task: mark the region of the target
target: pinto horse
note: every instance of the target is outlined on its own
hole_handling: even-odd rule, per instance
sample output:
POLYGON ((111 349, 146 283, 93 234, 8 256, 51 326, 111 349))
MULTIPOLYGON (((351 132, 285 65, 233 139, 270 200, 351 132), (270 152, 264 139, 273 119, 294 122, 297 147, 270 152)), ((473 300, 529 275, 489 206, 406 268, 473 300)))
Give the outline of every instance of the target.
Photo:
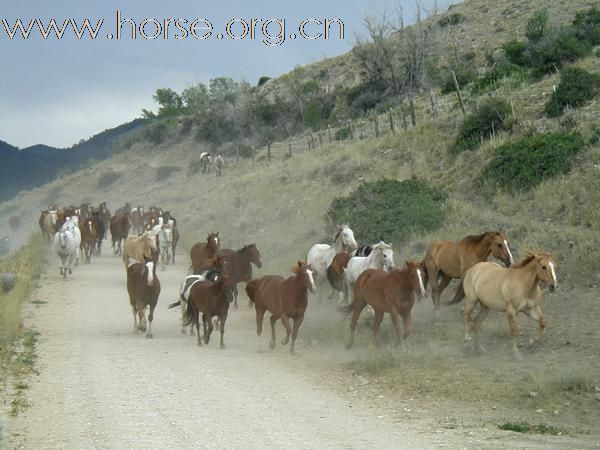
POLYGON ((275 323, 280 318, 286 330, 286 336, 281 343, 285 345, 289 342, 290 334, 292 338, 290 353, 295 354, 295 343, 299 328, 303 320, 308 303, 308 289, 313 293, 316 287, 311 266, 299 261, 297 267, 292 268, 294 275, 286 279, 277 275, 267 275, 260 278, 251 280, 246 286, 247 295, 255 307, 256 313, 257 335, 261 336, 264 316, 267 310, 271 313, 270 321, 272 334, 269 346, 273 350, 276 344, 275 323), (293 330, 290 326, 289 318, 293 319, 293 330))
POLYGON ((219 232, 214 233, 209 233, 206 242, 199 242, 193 245, 190 251, 191 265, 192 273, 197 274, 200 266, 205 261, 215 256, 220 248, 220 243, 219 232))
POLYGON ((93 218, 88 218, 84 219, 80 226, 81 240, 81 248, 83 252, 84 256, 84 262, 88 265, 91 261, 91 257, 93 253, 96 246, 97 236, 97 232, 93 218))
POLYGON ((161 289, 160 283, 156 275, 156 266, 155 262, 152 258, 148 258, 142 263, 135 263, 130 266, 127 271, 127 287, 134 320, 133 332, 138 334, 138 331, 146 332, 146 338, 153 338, 151 327, 153 319, 153 315, 161 289), (146 321, 146 308, 149 307, 148 319, 146 321))
MULTIPOLYGON (((454 242, 442 240, 432 242, 426 252, 423 262, 429 280, 431 284, 432 297, 435 310, 439 311, 441 295, 452 279, 460 279, 467 269, 480 262, 486 261, 490 254, 499 259, 508 267, 514 262, 508 243, 505 237, 504 229, 498 231, 488 231, 478 235, 468 236, 458 242, 454 242)), ((459 303, 464 296, 462 281, 455 293, 455 297, 449 304, 459 303)))
POLYGON ((394 269, 393 248, 382 241, 372 246, 373 247, 368 256, 356 256, 351 258, 348 263, 344 273, 345 285, 345 297, 350 299, 349 303, 352 303, 353 287, 361 273, 367 269, 379 269, 388 272, 394 269))
POLYGON ((343 296, 344 288, 344 273, 348 263, 351 257, 348 252, 341 252, 336 254, 326 272, 327 278, 333 290, 330 299, 331 299, 337 290, 343 296))
POLYGON ((233 303, 236 309, 238 306, 237 300, 238 294, 237 284, 241 282, 249 282, 252 278, 252 263, 258 268, 262 268, 262 264, 259 251, 255 244, 251 244, 245 246, 240 249, 235 251, 230 249, 222 249, 217 252, 219 260, 219 268, 223 275, 229 279, 227 283, 229 290, 230 299, 233 303))
POLYGON ((494 262, 481 262, 468 269, 464 277, 463 285, 466 299, 463 315, 465 342, 471 341, 470 328, 470 316, 476 304, 481 303, 481 308, 474 321, 473 328, 475 335, 475 346, 477 350, 482 350, 479 341, 480 327, 491 309, 498 311, 505 311, 512 339, 513 354, 517 360, 521 358, 517 345, 517 331, 516 314, 520 311, 539 323, 539 331, 537 336, 532 340, 532 344, 539 343, 545 328, 545 322, 541 307, 542 292, 539 283, 548 284, 551 290, 557 289, 558 285, 555 269, 556 265, 549 253, 531 253, 521 262, 508 268, 504 268, 494 262))
POLYGON ((114 216, 110 219, 110 229, 112 240, 113 256, 122 254, 122 241, 126 240, 128 236, 131 223, 129 214, 120 215, 114 216))
POLYGON ((396 335, 395 345, 404 347, 404 341, 409 335, 411 331, 411 312, 415 299, 415 292, 420 297, 425 296, 424 277, 422 265, 408 260, 405 267, 388 272, 376 269, 368 269, 360 275, 354 287, 353 303, 338 309, 346 314, 352 312, 350 337, 346 345, 347 350, 351 348, 353 344, 354 335, 358 319, 363 309, 368 304, 373 308, 375 315, 373 326, 373 332, 375 343, 379 348, 379 329, 385 313, 389 313, 396 335), (400 331, 398 316, 402 318, 404 329, 403 335, 400 331))

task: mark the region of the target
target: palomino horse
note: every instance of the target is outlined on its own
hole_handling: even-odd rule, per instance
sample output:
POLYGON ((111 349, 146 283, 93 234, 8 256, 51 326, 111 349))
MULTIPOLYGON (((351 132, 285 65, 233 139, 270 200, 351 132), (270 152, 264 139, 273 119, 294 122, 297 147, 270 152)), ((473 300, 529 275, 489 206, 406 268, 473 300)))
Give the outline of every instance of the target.
POLYGON ((351 258, 348 263, 344 273, 345 285, 345 301, 352 304, 352 298, 354 286, 361 273, 368 269, 377 269, 389 272, 394 269, 393 248, 382 241, 372 246, 371 251, 367 257, 356 256, 351 258))
POLYGON ((220 248, 220 243, 219 232, 215 233, 209 233, 206 242, 199 242, 193 245, 190 251, 192 273, 196 274, 198 273, 198 269, 203 262, 215 256, 220 248))
POLYGON ((468 269, 464 277, 463 284, 466 299, 463 314, 465 341, 471 340, 470 329, 470 316, 477 303, 481 304, 480 310, 474 321, 473 328, 475 335, 475 348, 482 351, 479 341, 480 327, 491 309, 498 311, 505 311, 512 339, 512 345, 515 358, 521 358, 517 345, 517 329, 516 314, 520 311, 539 323, 539 331, 532 343, 539 343, 545 328, 545 322, 541 307, 541 294, 540 283, 548 284, 552 290, 557 289, 556 264, 548 253, 531 253, 521 262, 508 268, 504 268, 494 262, 481 262, 468 269))
POLYGON ((373 333, 376 346, 379 346, 379 329, 385 313, 389 313, 396 335, 395 345, 404 347, 404 340, 409 336, 411 329, 411 312, 415 299, 415 291, 421 297, 425 295, 424 276, 421 264, 408 261, 403 269, 396 269, 390 272, 374 269, 368 269, 359 276, 354 288, 354 302, 338 309, 345 313, 352 313, 350 338, 346 345, 347 350, 351 348, 353 344, 354 334, 359 316, 363 309, 368 304, 374 309, 375 315, 373 326, 373 333), (402 318, 404 329, 403 336, 400 331, 398 316, 402 318))
POLYGON ((204 281, 200 281, 194 284, 190 291, 185 314, 184 327, 192 324, 196 326, 198 338, 198 345, 202 346, 202 341, 199 328, 199 313, 202 312, 203 332, 204 343, 208 345, 213 328, 212 318, 217 315, 220 325, 220 348, 225 349, 224 338, 224 329, 229 307, 229 302, 227 296, 226 277, 220 277, 216 282, 204 281))
POLYGON ((217 252, 219 260, 219 268, 223 275, 228 278, 227 286, 230 290, 230 299, 233 303, 236 309, 238 306, 237 300, 238 294, 237 284, 241 282, 249 282, 252 278, 252 263, 258 268, 262 268, 262 264, 259 251, 255 244, 246 245, 240 249, 235 251, 230 249, 222 249, 217 252))
MULTIPOLYGON (((200 281, 209 280, 207 281, 215 282, 221 275, 220 271, 214 268, 211 268, 199 274, 188 275, 180 285, 179 300, 169 305, 169 309, 179 306, 181 307, 182 319, 182 326, 181 330, 182 334, 186 334, 186 326, 184 325, 185 321, 185 314, 190 292, 193 285, 200 281)), ((194 334, 192 325, 190 328, 190 335, 194 334)), ((215 258, 215 265, 219 264, 218 263, 215 258)))
POLYGON ((133 263, 127 270, 127 287, 134 320, 133 332, 138 334, 138 330, 146 333, 147 338, 153 338, 151 327, 153 319, 153 313, 156 306, 161 289, 160 283, 156 275, 156 266, 155 262, 152 258, 148 258, 142 263, 133 263), (146 308, 149 307, 149 312, 147 322, 146 319, 146 308))
POLYGON ((290 351, 293 355, 295 351, 295 343, 299 328, 303 320, 308 303, 308 289, 313 293, 316 287, 311 267, 305 263, 299 261, 297 266, 292 269, 295 275, 286 279, 277 275, 268 275, 250 281, 246 286, 246 291, 250 301, 254 303, 256 312, 257 336, 261 337, 264 316, 267 310, 271 313, 270 321, 272 334, 269 346, 273 350, 276 344, 275 323, 280 318, 286 330, 286 336, 281 343, 285 346, 289 341, 291 333, 292 339, 290 351), (289 318, 293 319, 293 330, 290 326, 289 318))
POLYGON ((323 244, 316 244, 312 246, 307 255, 307 262, 313 269, 316 273, 317 283, 321 280, 324 281, 326 276, 326 272, 336 254, 345 251, 350 251, 358 247, 353 232, 348 225, 338 226, 334 239, 333 245, 323 244))
POLYGON ((148 258, 153 257, 157 249, 156 244, 156 236, 151 232, 146 232, 140 236, 133 236, 126 238, 122 254, 122 258, 125 265, 126 271, 129 266, 129 260, 130 258, 138 262, 143 262, 148 258))
POLYGON ((67 272, 72 275, 72 266, 75 255, 76 247, 75 240, 71 232, 65 229, 63 229, 55 234, 54 239, 54 248, 61 260, 60 269, 60 273, 66 280, 67 272))
POLYGON ((84 260, 87 265, 91 262, 91 257, 93 253, 96 246, 97 237, 97 233, 94 221, 91 217, 86 219, 84 219, 80 227, 81 237, 81 247, 83 251, 84 255, 84 260))
POLYGON ((112 240, 113 256, 122 254, 122 241, 126 240, 128 236, 131 223, 129 213, 128 214, 115 216, 110 219, 110 229, 112 240))
POLYGON ((170 263, 171 258, 171 254, 172 242, 173 236, 171 227, 169 224, 165 224, 160 230, 157 235, 159 251, 161 262, 161 266, 162 270, 166 270, 166 266, 170 263))
MULTIPOLYGON (((513 263, 513 257, 510 251, 503 229, 497 231, 488 231, 476 236, 468 236, 458 242, 454 242, 442 240, 432 242, 426 252, 423 262, 429 280, 431 284, 432 297, 435 310, 439 311, 441 295, 452 279, 458 279, 462 277, 465 271, 477 263, 487 260, 490 254, 499 259, 508 267, 513 263)), ((459 302, 464 296, 461 283, 458 287, 454 298, 450 304, 459 302)))

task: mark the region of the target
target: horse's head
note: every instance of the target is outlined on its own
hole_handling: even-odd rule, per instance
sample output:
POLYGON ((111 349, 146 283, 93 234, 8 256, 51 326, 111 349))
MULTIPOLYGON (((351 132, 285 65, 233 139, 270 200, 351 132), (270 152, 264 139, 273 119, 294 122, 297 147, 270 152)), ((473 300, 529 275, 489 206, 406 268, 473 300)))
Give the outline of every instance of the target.
POLYGON ((510 267, 514 262, 513 256, 510 250, 508 241, 506 240, 504 230, 500 229, 499 231, 495 232, 491 232, 492 237, 490 247, 492 255, 496 258, 500 260, 504 263, 506 267, 510 267))
POLYGON ((291 270, 297 275, 305 277, 307 284, 309 290, 314 293, 316 289, 316 285, 314 279, 314 271, 311 266, 304 262, 298 261, 297 265, 291 270))
POLYGON ((145 255, 144 258, 144 262, 147 282, 148 286, 152 286, 155 275, 156 275, 155 270, 155 261, 153 257, 145 255))
POLYGON ((424 269, 422 263, 416 262, 407 259, 406 264, 411 281, 411 287, 416 291, 418 299, 425 297, 426 293, 425 285, 427 277, 424 269))
POLYGON ((208 237, 207 238, 207 242, 208 246, 210 246, 215 249, 220 249, 220 243, 219 232, 215 232, 217 233, 209 233, 208 237))
POLYGON ((243 248, 246 252, 251 263, 253 263, 257 268, 261 268, 262 267, 262 263, 260 259, 260 253, 256 246, 256 244, 252 243, 254 244, 247 245, 243 248))
POLYGON ((352 230, 348 225, 345 224, 341 226, 338 225, 338 231, 337 235, 340 240, 341 238, 343 249, 349 251, 358 248, 358 245, 355 239, 354 234, 352 230))
POLYGON ((555 291, 558 287, 556 272, 556 264, 553 260, 550 254, 546 253, 538 253, 534 254, 530 254, 534 259, 536 263, 536 270, 537 278, 543 283, 547 284, 551 292, 555 291))
POLYGON ((392 271, 395 267, 394 258, 393 260, 394 253, 391 245, 385 243, 381 241, 372 248, 379 253, 380 253, 384 270, 388 272, 392 271))

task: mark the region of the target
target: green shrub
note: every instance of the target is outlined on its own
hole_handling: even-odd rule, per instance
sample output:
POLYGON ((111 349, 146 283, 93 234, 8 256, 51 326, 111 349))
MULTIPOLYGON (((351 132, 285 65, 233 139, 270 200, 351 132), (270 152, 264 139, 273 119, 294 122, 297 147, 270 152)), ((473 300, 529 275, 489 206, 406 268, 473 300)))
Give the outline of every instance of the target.
POLYGON ((514 142, 507 143, 496 149, 494 156, 477 180, 477 185, 492 185, 511 192, 527 190, 536 186, 544 180, 558 175, 566 173, 570 170, 573 158, 584 146, 584 140, 579 132, 570 133, 555 133, 526 137, 514 142))
POLYGON ((491 98, 482 102, 474 112, 466 117, 462 125, 455 143, 451 150, 455 154, 476 148, 482 139, 491 137, 494 132, 510 128, 507 118, 511 116, 512 110, 511 106, 506 100, 499 98, 491 98))
POLYGON ((528 49, 529 57, 528 65, 533 68, 536 75, 542 75, 552 73, 561 68, 564 63, 575 61, 578 59, 591 54, 592 46, 586 41, 578 39, 573 29, 567 28, 550 34, 534 44, 528 49))
POLYGON ((425 232, 434 230, 442 226, 444 215, 443 205, 447 195, 438 188, 432 187, 422 180, 408 180, 402 181, 387 179, 383 179, 372 183, 364 183, 347 197, 335 199, 326 214, 331 223, 349 223, 357 236, 364 242, 373 242, 381 240, 400 242, 409 238, 412 233, 425 232))
POLYGON ((589 72, 583 69, 575 67, 570 67, 563 70, 561 73, 559 85, 545 106, 545 111, 549 116, 554 117, 561 115, 567 106, 574 108, 582 105, 594 98, 600 91, 600 76, 589 72))
POLYGON ((438 25, 443 28, 450 25, 457 25, 465 21, 466 21, 466 17, 463 15, 459 13, 455 13, 448 15, 444 16, 438 20, 438 25))
POLYGON ((503 44, 502 47, 507 59, 512 63, 516 65, 523 66, 527 66, 527 59, 525 53, 527 46, 526 44, 515 39, 514 39, 503 44))
POLYGON ((334 136, 336 141, 337 140, 345 140, 351 137, 351 131, 349 127, 342 127, 336 131, 334 136))
POLYGON ((581 11, 577 13, 573 22, 573 25, 579 38, 588 42, 594 46, 600 44, 600 10, 595 7, 585 11, 581 11))
POLYGON ((473 93, 480 94, 484 92, 491 87, 494 87, 501 80, 512 75, 518 78, 525 79, 528 73, 525 69, 515 64, 508 62, 493 67, 488 70, 472 84, 472 89, 473 93))
POLYGON ((157 122, 147 126, 144 131, 144 138, 149 141, 155 145, 159 145, 165 140, 168 130, 167 125, 163 122, 157 122))
MULTIPOLYGON (((477 73, 473 65, 461 64, 454 68, 455 73, 459 86, 461 90, 467 85, 477 79, 477 73)), ((453 77, 451 71, 448 71, 446 76, 443 80, 441 90, 441 94, 447 94, 456 91, 453 77)))
POLYGON ((534 43, 540 41, 548 32, 548 12, 546 8, 545 10, 539 11, 534 14, 534 16, 527 21, 526 26, 525 35, 530 42, 534 43))
POLYGON ((122 174, 112 170, 108 170, 110 171, 105 172, 100 175, 98 179, 97 184, 98 189, 102 189, 107 187, 111 185, 121 178, 122 174))
POLYGON ((158 168, 157 167, 156 175, 156 179, 157 181, 161 181, 166 179, 170 177, 173 173, 180 171, 181 169, 180 167, 176 166, 166 165, 168 166, 162 166, 158 168))

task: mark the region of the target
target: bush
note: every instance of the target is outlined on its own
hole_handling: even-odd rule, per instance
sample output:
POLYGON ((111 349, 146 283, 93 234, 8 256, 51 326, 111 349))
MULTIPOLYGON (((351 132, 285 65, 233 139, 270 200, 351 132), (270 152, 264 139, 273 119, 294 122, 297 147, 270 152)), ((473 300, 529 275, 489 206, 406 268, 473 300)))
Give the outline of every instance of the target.
POLYGON ((600 76, 589 72, 583 69, 575 67, 570 67, 563 70, 561 73, 559 85, 545 106, 545 112, 551 117, 555 117, 561 115, 567 106, 574 108, 582 105, 594 98, 600 91, 600 76))
MULTIPOLYGON (((459 86, 461 90, 467 85, 477 79, 477 73, 473 65, 460 64, 454 69, 455 73, 459 86)), ((450 69, 447 74, 442 83, 441 92, 443 94, 447 94, 456 91, 453 77, 450 69)))
POLYGON ((528 49, 529 57, 529 64, 538 75, 542 75, 552 73, 561 68, 564 63, 571 62, 583 57, 591 54, 592 47, 588 42, 578 39, 573 29, 564 29, 550 34, 534 44, 528 49))
POLYGON ((465 21, 466 21, 466 17, 463 15, 459 13, 454 13, 443 17, 438 20, 438 25, 443 28, 450 25, 457 25, 465 21))
POLYGON ((577 13, 573 22, 573 25, 579 38, 588 42, 593 46, 600 44, 600 10, 595 7, 585 11, 581 11, 577 13))
POLYGON ((161 181, 166 179, 170 177, 172 174, 181 170, 181 168, 177 166, 173 166, 169 165, 167 166, 162 166, 158 168, 157 167, 156 175, 156 179, 157 181, 161 181))
POLYGON ((155 145, 161 144, 165 139, 168 130, 167 125, 163 122, 157 122, 147 126, 144 131, 144 138, 149 141, 155 145))
POLYGON ((327 217, 332 224, 341 223, 349 223, 361 241, 370 243, 382 240, 399 242, 408 239, 412 233, 432 231, 442 226, 444 215, 443 206, 446 196, 439 188, 431 187, 422 180, 407 180, 403 181, 384 179, 371 183, 364 183, 347 197, 334 199, 327 213, 327 217))
POLYGON ((351 135, 351 131, 349 127, 342 127, 336 131, 334 136, 336 141, 349 139, 351 135))
POLYGON ((527 46, 526 44, 515 39, 509 41, 502 45, 502 48, 509 62, 519 66, 527 66, 527 59, 525 53, 527 46))
POLYGON ((512 110, 511 106, 506 100, 499 98, 490 98, 480 104, 476 111, 466 117, 462 125, 455 143, 451 151, 456 154, 465 151, 474 149, 478 146, 481 139, 491 137, 494 132, 501 130, 509 129, 510 127, 506 119, 511 116, 512 110))
POLYGON ((472 85, 472 89, 473 93, 480 94, 486 91, 488 88, 493 87, 501 80, 512 75, 522 79, 526 77, 527 71, 518 65, 508 62, 495 66, 487 70, 485 74, 477 79, 472 85))
POLYGON ((111 185, 121 178, 122 174, 112 170, 110 170, 101 174, 98 179, 97 184, 98 189, 102 189, 107 187, 111 185))
POLYGON ((566 173, 570 170, 573 158, 584 146, 584 142, 580 132, 555 133, 526 137, 514 142, 508 143, 496 149, 494 156, 477 180, 478 185, 492 185, 508 191, 522 191, 530 189, 536 186, 544 180, 558 175, 566 173))

